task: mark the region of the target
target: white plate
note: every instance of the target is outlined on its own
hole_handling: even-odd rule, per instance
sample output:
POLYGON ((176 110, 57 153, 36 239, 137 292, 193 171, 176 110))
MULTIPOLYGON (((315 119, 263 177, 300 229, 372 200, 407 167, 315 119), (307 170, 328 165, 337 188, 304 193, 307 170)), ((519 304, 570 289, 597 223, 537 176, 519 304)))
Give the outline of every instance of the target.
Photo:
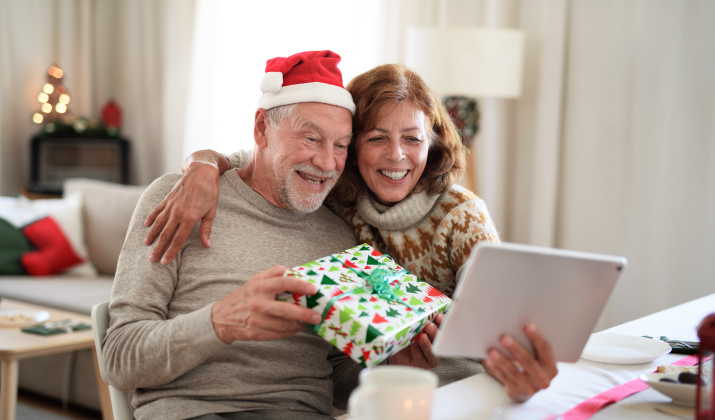
MULTIPOLYGON (((693 407, 695 402, 696 389, 696 385, 664 382, 659 382, 660 379, 667 378, 677 380, 679 373, 651 373, 649 374, 643 374, 639 377, 651 387, 661 393, 673 399, 674 404, 693 407)), ((705 400, 709 396, 710 388, 701 388, 701 395, 705 400)))
POLYGON ((637 364, 648 363, 666 354, 670 353, 672 349, 669 344, 659 340, 648 339, 643 337, 613 334, 592 334, 587 342, 581 357, 588 360, 607 363, 618 364, 637 364))
POLYGON ((39 324, 49 319, 50 315, 48 312, 44 311, 25 310, 5 309, 0 309, 0 327, 26 327, 39 324))

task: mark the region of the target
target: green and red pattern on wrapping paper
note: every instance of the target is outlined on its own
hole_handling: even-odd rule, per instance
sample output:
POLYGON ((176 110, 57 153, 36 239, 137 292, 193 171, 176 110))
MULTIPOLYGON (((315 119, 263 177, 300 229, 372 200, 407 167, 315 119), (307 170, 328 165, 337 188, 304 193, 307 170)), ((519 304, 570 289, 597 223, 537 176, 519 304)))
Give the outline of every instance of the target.
POLYGON ((365 367, 374 366, 411 344, 426 322, 434 320, 437 314, 445 311, 452 302, 448 297, 396 264, 390 256, 382 254, 368 245, 364 244, 339 253, 287 270, 286 275, 301 278, 317 286, 318 292, 314 295, 284 294, 277 296, 278 300, 294 303, 314 310, 324 315, 323 322, 314 328, 321 337, 365 367), (378 293, 366 279, 372 275, 373 280, 379 271, 378 267, 391 273, 387 277, 391 291, 397 299, 386 298, 378 293))

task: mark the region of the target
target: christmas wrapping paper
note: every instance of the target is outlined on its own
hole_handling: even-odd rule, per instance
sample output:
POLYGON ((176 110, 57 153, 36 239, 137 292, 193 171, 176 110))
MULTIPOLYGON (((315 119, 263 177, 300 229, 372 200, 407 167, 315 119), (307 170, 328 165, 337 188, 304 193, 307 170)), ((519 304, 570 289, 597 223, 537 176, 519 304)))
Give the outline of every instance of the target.
POLYGON ((342 252, 287 270, 285 275, 300 278, 316 285, 319 291, 313 296, 286 293, 278 296, 278 300, 294 303, 314 310, 322 314, 323 320, 319 325, 311 326, 316 333, 364 367, 374 366, 411 344, 426 323, 445 311, 452 302, 449 298, 395 263, 390 256, 382 254, 365 243, 342 252))

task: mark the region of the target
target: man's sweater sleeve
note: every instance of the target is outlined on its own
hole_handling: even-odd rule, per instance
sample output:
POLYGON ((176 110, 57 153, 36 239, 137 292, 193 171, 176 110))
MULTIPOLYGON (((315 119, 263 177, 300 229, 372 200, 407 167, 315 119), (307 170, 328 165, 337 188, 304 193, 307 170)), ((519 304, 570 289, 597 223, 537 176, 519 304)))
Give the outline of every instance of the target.
POLYGON ((150 247, 143 244, 143 239, 149 229, 142 224, 145 218, 170 190, 178 178, 179 174, 168 174, 155 181, 142 195, 136 208, 120 255, 109 307, 110 323, 102 350, 104 367, 108 382, 119 390, 156 386, 165 384, 187 372, 226 346, 215 334, 211 320, 211 305, 188 314, 168 320, 168 309, 177 281, 177 270, 180 265, 181 253, 168 265, 148 262, 150 247))
POLYGON ((224 155, 230 163, 230 169, 239 169, 246 165, 250 159, 252 154, 252 150, 240 150, 230 155, 224 155))

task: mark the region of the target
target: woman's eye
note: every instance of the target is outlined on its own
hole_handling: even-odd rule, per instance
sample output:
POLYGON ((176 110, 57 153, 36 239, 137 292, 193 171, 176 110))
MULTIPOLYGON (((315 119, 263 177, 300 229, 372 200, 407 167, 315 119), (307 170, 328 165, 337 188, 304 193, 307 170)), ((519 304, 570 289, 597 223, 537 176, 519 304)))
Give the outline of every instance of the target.
POLYGON ((422 141, 422 139, 415 137, 412 137, 408 138, 409 141, 414 143, 418 143, 422 141))
POLYGON ((308 137, 307 140, 311 142, 317 142, 317 139, 312 137, 308 137))
POLYGON ((375 137, 373 137, 368 140, 368 141, 372 142, 376 142, 382 140, 383 138, 379 136, 375 137))

